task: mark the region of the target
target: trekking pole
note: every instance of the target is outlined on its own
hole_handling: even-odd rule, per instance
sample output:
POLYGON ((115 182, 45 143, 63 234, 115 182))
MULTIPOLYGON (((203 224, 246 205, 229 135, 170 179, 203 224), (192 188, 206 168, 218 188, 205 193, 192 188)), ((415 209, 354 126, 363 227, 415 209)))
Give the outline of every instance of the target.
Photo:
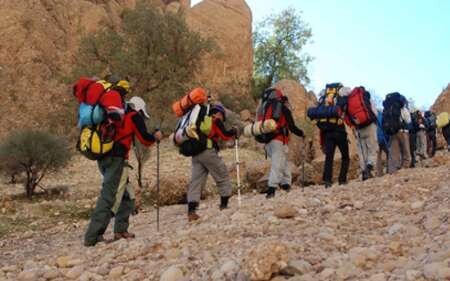
POLYGON ((157 225, 157 232, 159 232, 160 228, 160 214, 159 210, 160 192, 160 141, 157 141, 157 196, 156 201, 157 225))
POLYGON ((236 163, 237 179, 238 197, 238 207, 241 207, 241 189, 240 172, 240 168, 239 149, 239 138, 236 138, 235 141, 235 149, 236 163))
POLYGON ((307 150, 306 149, 306 142, 304 137, 303 139, 303 153, 302 170, 302 192, 304 192, 305 188, 305 168, 306 154, 307 150))

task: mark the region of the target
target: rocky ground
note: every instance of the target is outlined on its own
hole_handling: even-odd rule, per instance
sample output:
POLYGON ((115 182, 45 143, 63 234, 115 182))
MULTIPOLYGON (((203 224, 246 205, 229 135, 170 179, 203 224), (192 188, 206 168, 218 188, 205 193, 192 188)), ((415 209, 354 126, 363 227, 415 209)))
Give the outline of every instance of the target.
POLYGON ((262 195, 249 193, 243 196, 242 207, 238 208, 236 197, 232 200, 230 209, 220 212, 218 208, 218 198, 203 201, 200 209, 201 221, 189 224, 186 219, 185 206, 179 205, 162 208, 160 232, 156 231, 155 210, 149 207, 142 213, 132 218, 131 230, 137 234, 137 239, 129 241, 122 240, 108 245, 100 244, 94 248, 83 248, 82 237, 87 221, 80 219, 69 223, 63 222, 38 231, 16 232, 0 239, 1 258, 0 263, 0 280, 238 280, 289 280, 293 281, 322 280, 450 280, 450 232, 449 226, 450 204, 450 157, 440 153, 435 159, 423 162, 421 168, 404 170, 394 175, 370 180, 366 182, 354 181, 345 186, 333 186, 329 191, 320 186, 307 187, 304 191, 298 187, 289 193, 279 192, 275 199, 267 201, 262 195))

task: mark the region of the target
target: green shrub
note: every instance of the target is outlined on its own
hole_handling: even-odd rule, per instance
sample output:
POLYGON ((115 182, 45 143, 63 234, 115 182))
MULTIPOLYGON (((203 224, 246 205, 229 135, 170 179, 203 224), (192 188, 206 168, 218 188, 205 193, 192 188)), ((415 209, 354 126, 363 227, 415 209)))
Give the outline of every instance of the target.
POLYGON ((0 171, 8 175, 15 175, 24 174, 26 178, 24 185, 26 196, 31 200, 36 188, 45 176, 60 169, 66 165, 70 158, 71 154, 65 141, 48 133, 30 130, 23 130, 14 133, 7 138, 0 146, 0 171))

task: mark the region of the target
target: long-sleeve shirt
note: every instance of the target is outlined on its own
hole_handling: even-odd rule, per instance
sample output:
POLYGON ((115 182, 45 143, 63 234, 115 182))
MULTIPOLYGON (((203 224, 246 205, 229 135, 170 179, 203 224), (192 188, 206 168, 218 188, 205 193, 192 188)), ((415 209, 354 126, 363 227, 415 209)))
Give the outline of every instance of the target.
POLYGON ((291 110, 285 106, 283 106, 283 113, 285 116, 287 124, 289 131, 298 136, 299 137, 304 137, 304 133, 301 129, 296 126, 291 110))
POLYGON ((137 138, 143 145, 148 146, 152 145, 155 141, 154 136, 148 132, 145 123, 144 118, 134 110, 130 110, 125 114, 124 119, 122 125, 118 130, 115 137, 115 142, 113 151, 113 155, 119 157, 129 158, 129 152, 131 148, 134 136, 138 137, 137 138))
POLYGON ((235 129, 227 130, 225 127, 223 122, 218 118, 214 118, 212 124, 210 133, 207 137, 212 140, 214 148, 219 149, 218 144, 219 140, 221 139, 224 141, 229 141, 233 139, 236 135, 236 131, 235 129))

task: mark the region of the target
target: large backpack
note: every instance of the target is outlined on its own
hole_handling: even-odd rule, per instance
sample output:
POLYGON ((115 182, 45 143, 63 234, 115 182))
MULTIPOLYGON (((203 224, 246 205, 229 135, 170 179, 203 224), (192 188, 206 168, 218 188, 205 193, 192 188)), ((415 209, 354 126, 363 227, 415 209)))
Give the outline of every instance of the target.
POLYGON ((102 97, 113 85, 105 80, 100 80, 96 81, 88 78, 80 78, 75 84, 73 88, 73 93, 80 103, 79 108, 79 116, 78 127, 82 128, 85 126, 90 126, 100 124, 105 120, 106 113, 99 103, 102 97))
POLYGON ((77 150, 83 155, 87 158, 91 160, 99 160, 110 153, 112 151, 114 143, 114 132, 111 131, 112 126, 107 126, 100 124, 96 125, 82 127, 80 134, 77 144, 77 150))
POLYGON ((255 136, 255 140, 260 143, 266 144, 273 140, 280 132, 278 131, 285 129, 286 125, 283 121, 283 93, 279 90, 271 88, 266 90, 265 90, 261 98, 260 105, 257 110, 257 122, 262 122, 263 125, 266 120, 274 120, 277 124, 275 130, 269 130, 270 132, 265 133, 255 136))
POLYGON ((441 112, 437 117, 437 119, 436 123, 438 128, 440 129, 445 127, 449 125, 450 124, 449 113, 445 112, 441 112))
POLYGON ((372 109, 371 99, 370 94, 363 86, 354 88, 350 94, 347 98, 347 103, 346 110, 348 123, 353 126, 359 129, 366 127, 372 123, 376 122, 377 118, 374 113, 372 109))
POLYGON ((404 127, 401 118, 401 110, 406 104, 406 99, 402 95, 397 92, 388 94, 383 102, 383 107, 384 107, 383 111, 382 126, 385 133, 390 136, 394 135, 398 132, 404 127))
POLYGON ((339 90, 343 87, 342 83, 331 83, 326 85, 325 91, 324 95, 319 98, 319 104, 317 108, 316 113, 319 118, 317 118, 317 125, 320 130, 326 131, 340 126, 344 126, 343 122, 340 117, 341 110, 345 105, 346 101, 345 98, 339 96, 339 90), (327 102, 330 97, 334 101, 331 103, 327 102), (319 117, 322 112, 324 117, 319 117))
POLYGON ((212 125, 212 118, 209 114, 209 105, 206 106, 197 104, 181 118, 179 120, 173 135, 173 142, 179 149, 179 153, 187 157, 197 156, 208 148, 208 138, 212 125))

